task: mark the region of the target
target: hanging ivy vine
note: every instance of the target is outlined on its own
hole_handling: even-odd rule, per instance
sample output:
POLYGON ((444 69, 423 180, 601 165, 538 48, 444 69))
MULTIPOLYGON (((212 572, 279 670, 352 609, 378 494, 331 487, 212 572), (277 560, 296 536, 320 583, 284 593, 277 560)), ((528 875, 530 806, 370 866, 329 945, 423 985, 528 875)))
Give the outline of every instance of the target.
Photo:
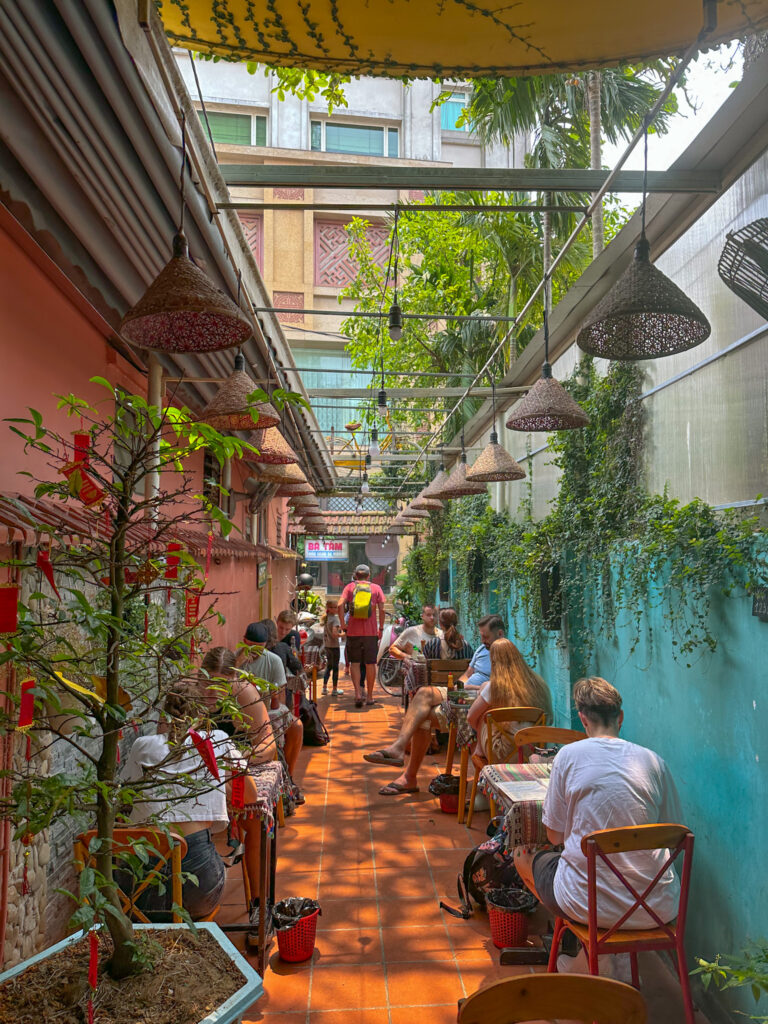
POLYGON ((535 656, 552 624, 552 602, 560 602, 567 618, 570 642, 587 662, 601 637, 615 633, 617 621, 630 626, 631 650, 651 629, 647 609, 661 607, 676 655, 690 665, 692 654, 718 646, 709 618, 714 596, 767 583, 768 555, 759 535, 757 517, 744 518, 734 511, 718 512, 698 498, 684 505, 666 495, 649 495, 643 485, 644 427, 640 370, 635 364, 612 364, 605 375, 598 374, 590 358, 584 357, 565 386, 591 416, 588 428, 551 435, 550 451, 561 474, 558 493, 548 516, 533 522, 531 485, 522 490, 518 514, 493 511, 484 495, 451 502, 446 511, 432 518, 429 539, 406 559, 405 578, 422 600, 434 600, 440 566, 450 559, 453 570, 453 600, 468 627, 486 608, 494 592, 513 620, 526 624, 520 639, 530 656, 535 656), (542 585, 550 588, 550 609, 542 608, 542 585))

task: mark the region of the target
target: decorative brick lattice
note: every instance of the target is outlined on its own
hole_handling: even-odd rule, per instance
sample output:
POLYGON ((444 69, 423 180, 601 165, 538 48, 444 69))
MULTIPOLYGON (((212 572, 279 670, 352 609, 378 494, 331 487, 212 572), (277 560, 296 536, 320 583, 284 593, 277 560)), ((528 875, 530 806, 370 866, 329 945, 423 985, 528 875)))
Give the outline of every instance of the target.
MULTIPOLYGON (((344 222, 315 220, 315 285, 342 288, 355 279, 358 269, 349 254, 348 248, 349 242, 344 222)), ((388 230, 386 226, 374 224, 368 227, 368 237, 371 247, 373 259, 381 266, 385 265, 389 256, 388 239, 388 230)))
MULTIPOLYGON (((298 310, 302 310, 304 303, 304 295, 300 292, 273 291, 273 303, 276 308, 287 307, 294 308, 298 310)), ((278 313, 277 316, 280 321, 286 323, 298 323, 303 322, 304 316, 300 311, 295 313, 278 313)))
POLYGON ((422 201, 425 197, 425 192, 422 190, 409 190, 409 199, 413 201, 422 201))
POLYGON ((303 188, 282 188, 276 187, 273 192, 274 200, 303 201, 305 196, 305 192, 303 188))
POLYGON ((260 270, 263 270, 263 215, 256 213, 240 213, 240 218, 244 233, 255 260, 260 270))

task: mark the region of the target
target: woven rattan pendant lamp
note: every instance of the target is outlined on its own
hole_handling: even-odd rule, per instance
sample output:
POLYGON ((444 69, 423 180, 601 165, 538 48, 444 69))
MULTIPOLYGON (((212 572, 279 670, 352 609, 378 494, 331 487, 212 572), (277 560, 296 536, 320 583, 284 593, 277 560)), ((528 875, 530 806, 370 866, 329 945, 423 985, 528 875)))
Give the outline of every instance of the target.
POLYGON ((433 490, 429 497, 435 497, 441 500, 452 500, 465 496, 482 494, 486 493, 486 484, 478 482, 474 482, 467 479, 467 464, 463 430, 462 432, 461 442, 462 448, 460 459, 446 480, 439 489, 433 490))
POLYGON ((444 507, 444 503, 440 500, 436 498, 431 498, 425 495, 425 489, 424 489, 410 502, 410 507, 418 511, 435 511, 444 507))
MULTIPOLYGON (((287 466, 298 463, 298 457, 291 447, 276 427, 270 427, 266 429, 254 431, 249 442, 257 449, 258 453, 247 453, 247 461, 256 464, 271 464, 287 466)), ((280 478, 286 481, 297 482, 288 470, 286 475, 280 478)), ((302 482, 307 478, 303 477, 302 482)))
POLYGON ((495 390, 495 382, 492 378, 491 384, 492 390, 492 403, 493 427, 490 436, 489 443, 467 473, 467 480, 486 483, 491 482, 512 481, 524 478, 526 474, 524 470, 516 460, 499 444, 496 425, 495 390))
POLYGON ((138 301, 123 317, 119 331, 124 338, 137 347, 173 353, 193 353, 214 351, 242 345, 252 334, 251 324, 239 307, 204 274, 189 257, 187 240, 184 234, 186 147, 186 125, 182 114, 182 158, 180 180, 180 194, 181 210, 178 230, 173 240, 172 257, 138 301))
POLYGON ((526 432, 547 432, 585 427, 589 422, 589 418, 581 407, 553 377, 549 360, 549 336, 547 302, 545 296, 544 311, 545 358, 542 370, 542 376, 522 399, 515 404, 506 423, 506 428, 526 432))
POLYGON ((251 429, 257 424, 262 429, 274 426, 280 422, 280 416, 269 402, 261 401, 251 402, 249 397, 257 389, 257 385, 245 371, 245 360, 240 352, 235 357, 234 371, 221 385, 216 395, 200 416, 199 420, 218 430, 242 431, 251 429), (258 414, 255 421, 253 413, 258 414))
POLYGON ((425 498, 439 498, 439 491, 448 479, 448 474, 445 467, 441 450, 441 461, 439 469, 437 473, 430 483, 423 490, 421 496, 425 498))
POLYGON ((711 327, 705 315, 685 293, 650 262, 650 247, 645 231, 648 128, 646 123, 641 233, 631 265, 587 318, 577 337, 577 345, 588 354, 612 360, 631 361, 660 358, 688 350, 702 343, 711 334, 711 327))
POLYGON ((284 483, 279 486, 276 492, 276 497, 309 497, 314 496, 315 490, 309 482, 304 483, 284 483))

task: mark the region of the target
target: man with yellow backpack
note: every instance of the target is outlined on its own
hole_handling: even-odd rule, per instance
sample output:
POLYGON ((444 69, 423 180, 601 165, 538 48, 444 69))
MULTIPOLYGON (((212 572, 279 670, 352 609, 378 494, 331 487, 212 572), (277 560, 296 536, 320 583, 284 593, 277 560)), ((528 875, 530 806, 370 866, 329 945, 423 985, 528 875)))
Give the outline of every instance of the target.
POLYGON ((364 690, 361 681, 361 663, 365 664, 367 695, 367 704, 372 706, 376 672, 376 662, 379 642, 385 621, 384 596, 382 589, 370 581, 370 567, 362 563, 356 567, 354 581, 345 587, 341 597, 340 614, 342 623, 348 613, 346 632, 346 655, 355 691, 355 707, 362 707, 364 690))

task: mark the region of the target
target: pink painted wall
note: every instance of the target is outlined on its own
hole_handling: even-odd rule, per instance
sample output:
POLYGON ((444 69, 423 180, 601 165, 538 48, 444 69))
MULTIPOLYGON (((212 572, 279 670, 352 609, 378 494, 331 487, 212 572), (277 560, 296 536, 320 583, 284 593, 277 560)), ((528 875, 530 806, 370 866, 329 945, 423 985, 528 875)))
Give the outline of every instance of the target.
MULTIPOLYGON (((108 345, 106 337, 76 305, 65 286, 60 287, 53 267, 48 274, 44 255, 37 264, 0 221, 0 308, 3 312, 2 333, 2 371, 0 377, 0 418, 28 416, 28 406, 38 409, 47 425, 68 435, 78 424, 56 410, 56 394, 72 393, 95 403, 104 398, 104 388, 88 383, 90 377, 101 376, 138 394, 146 393, 146 378, 108 345)), ((252 558, 227 559, 211 566, 210 590, 222 592, 216 605, 228 622, 211 628, 215 644, 235 645, 248 622, 271 615, 288 606, 295 578, 295 561, 269 558, 264 553, 252 558), (271 608, 268 587, 257 589, 258 561, 267 560, 271 583, 271 608)), ((0 422, 0 493, 32 493, 34 482, 18 473, 23 470, 48 481, 54 472, 41 454, 24 454, 23 443, 0 422)), ((270 503, 267 519, 268 542, 285 547, 286 502, 281 498, 270 503), (278 535, 278 516, 282 517, 278 535)), ((202 488, 202 455, 190 460, 185 469, 202 488)), ((242 490, 244 478, 250 473, 246 465, 233 465, 233 489, 242 490)), ((246 502, 239 502, 234 519, 241 532, 234 536, 244 539, 246 502)))
MULTIPOLYGON (((87 382, 90 377, 100 375, 133 391, 145 392, 146 386, 140 374, 118 355, 88 320, 4 230, 0 227, 0 308, 2 312, 2 371, 0 375, 0 406, 3 418, 28 416, 28 406, 36 408, 50 425, 66 434, 75 429, 77 422, 56 411, 56 394, 73 394, 95 402, 104 397, 104 389, 87 382)), ((0 492, 30 492, 33 483, 17 473, 22 469, 50 480, 51 472, 42 456, 35 454, 24 455, 22 442, 9 432, 6 423, 0 425, 0 492)))

